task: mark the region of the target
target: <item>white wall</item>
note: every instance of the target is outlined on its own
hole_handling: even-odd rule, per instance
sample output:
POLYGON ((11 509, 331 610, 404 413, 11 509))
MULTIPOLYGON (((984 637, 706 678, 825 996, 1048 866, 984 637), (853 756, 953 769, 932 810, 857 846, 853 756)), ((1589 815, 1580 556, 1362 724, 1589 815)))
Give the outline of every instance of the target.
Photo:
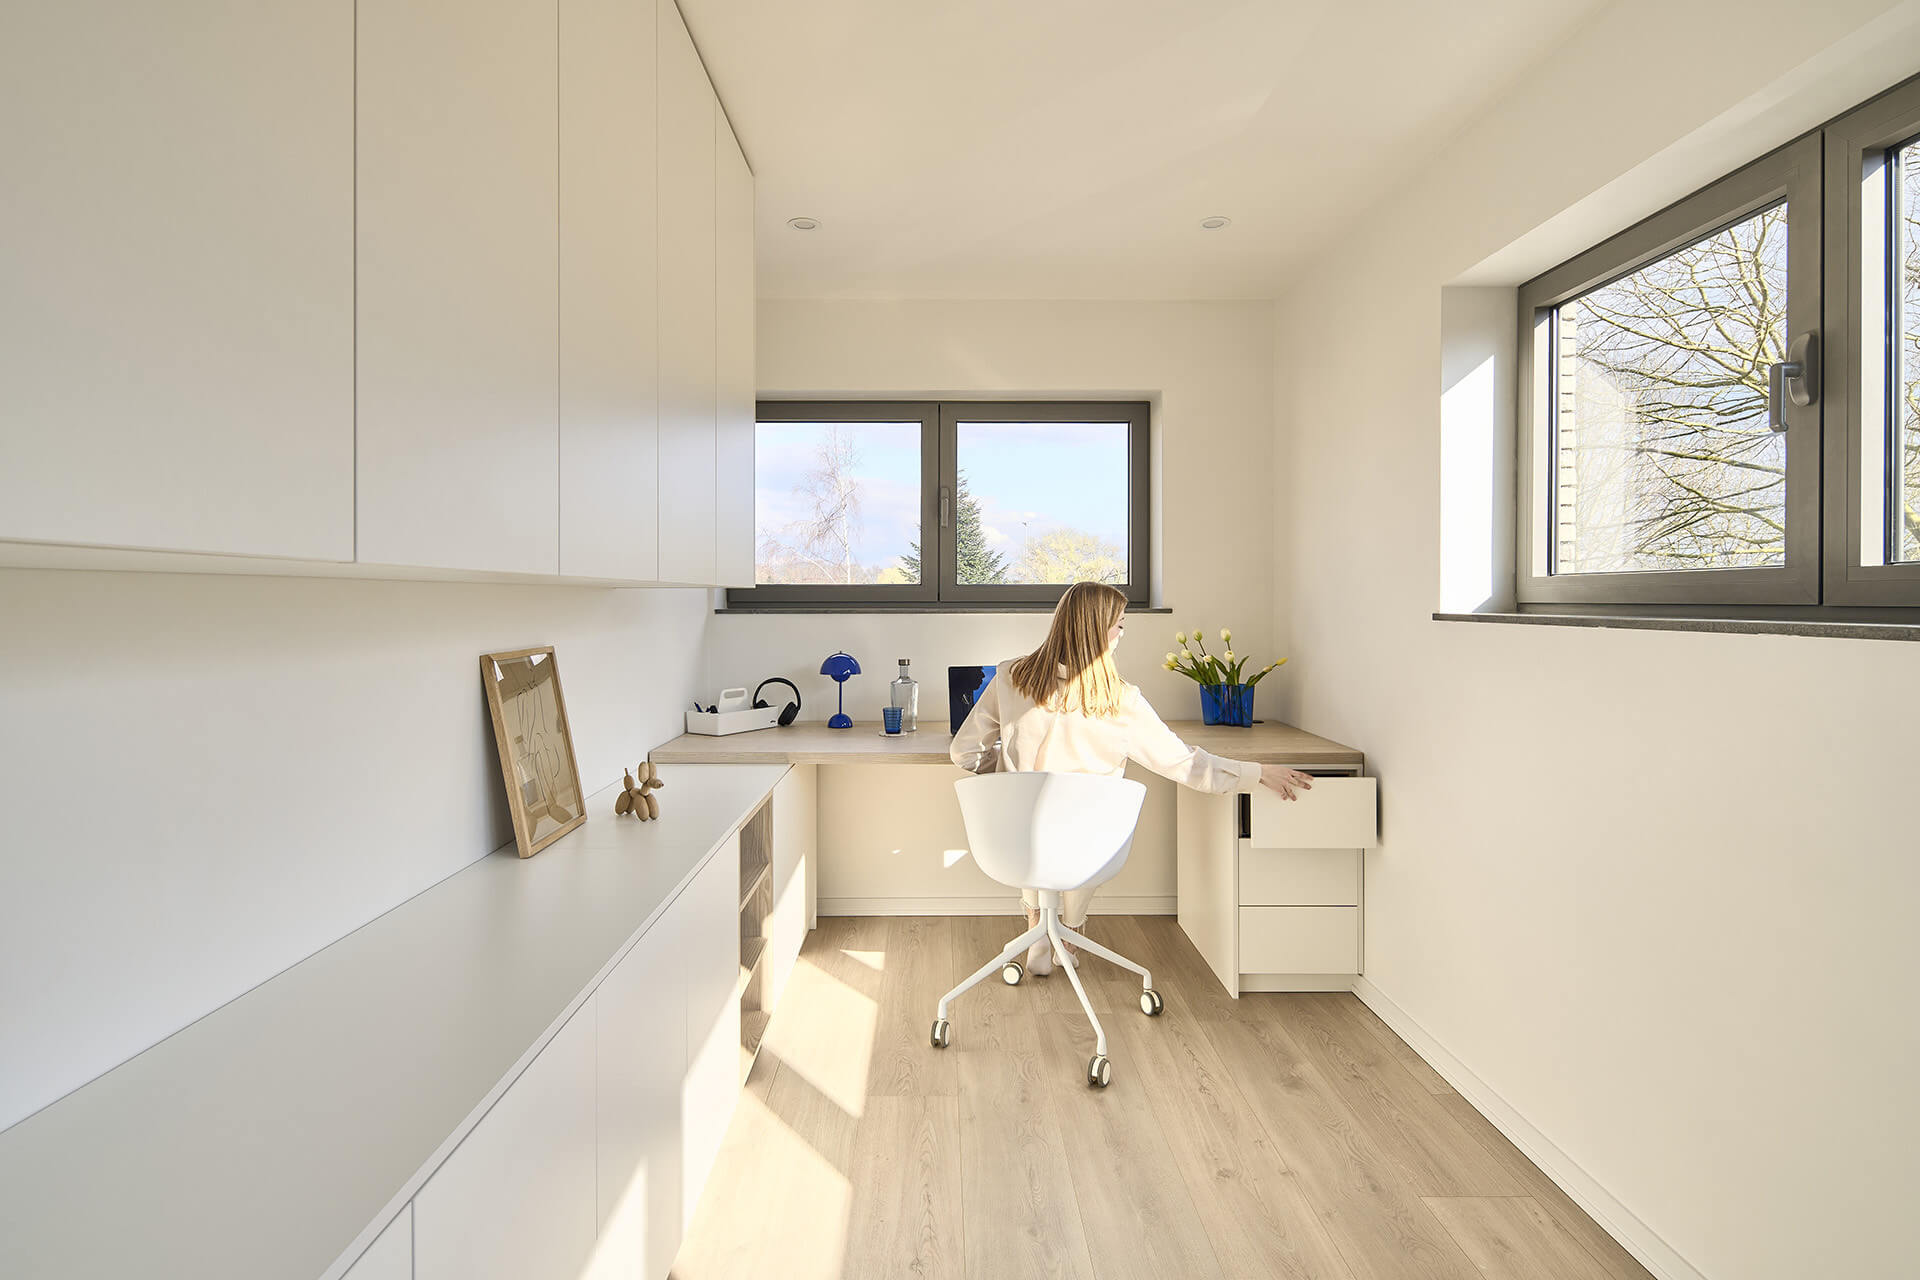
MULTIPOLYGON (((1383 783, 1383 842, 1368 861, 1368 980, 1629 1212, 1633 1241, 1662 1274, 1731 1280, 1876 1279, 1914 1274, 1908 1215, 1920 1180, 1920 1038, 1914 1031, 1920 934, 1911 923, 1920 877, 1912 817, 1920 645, 1438 622, 1442 532, 1485 554, 1443 503, 1442 392, 1479 363, 1443 357, 1441 288, 1455 282, 1508 287, 1920 66, 1912 5, 1670 4, 1627 0, 1605 12, 1367 219, 1281 303, 1278 325, 1282 610, 1299 670, 1288 707, 1303 726, 1362 747, 1383 783)), ((1485 309, 1462 297, 1450 318, 1485 309)))
POLYGON ((476 661, 480 653, 541 644, 556 646, 584 786, 591 792, 679 730, 679 713, 694 694, 708 593, 0 569, 0 771, 9 808, 0 850, 0 1121, 3 1128, 513 838, 476 661))
MULTIPOLYGON (((1276 652, 1273 636, 1262 633, 1274 603, 1272 308, 1266 303, 885 301, 762 300, 759 310, 758 375, 762 398, 818 394, 841 398, 1057 398, 1134 396, 1154 399, 1156 478, 1156 598, 1176 612, 1133 616, 1119 664, 1168 720, 1198 718, 1198 696, 1191 683, 1159 667, 1177 629, 1235 627, 1237 643, 1258 654, 1276 652)), ((848 684, 848 709, 864 731, 874 731, 898 657, 910 657, 922 689, 923 717, 944 734, 946 667, 1001 660, 1030 650, 1045 633, 1045 614, 834 615, 722 615, 710 627, 707 687, 753 686, 767 675, 786 675, 805 693, 804 719, 824 720, 833 710, 833 683, 816 674, 824 657, 843 648, 860 659, 865 673, 848 684)), ((906 872, 889 848, 867 857, 870 842, 836 819, 835 786, 823 777, 821 789, 821 895, 836 897, 975 897, 983 891, 977 870, 943 865, 950 839, 942 816, 900 835, 906 872)), ((1171 792, 1145 821, 1128 869, 1110 886, 1112 895, 1169 898, 1173 891, 1171 792)), ((899 784, 929 804, 952 807, 943 769, 905 775, 899 784)), ((1261 686, 1259 711, 1291 675, 1285 667, 1261 686)))

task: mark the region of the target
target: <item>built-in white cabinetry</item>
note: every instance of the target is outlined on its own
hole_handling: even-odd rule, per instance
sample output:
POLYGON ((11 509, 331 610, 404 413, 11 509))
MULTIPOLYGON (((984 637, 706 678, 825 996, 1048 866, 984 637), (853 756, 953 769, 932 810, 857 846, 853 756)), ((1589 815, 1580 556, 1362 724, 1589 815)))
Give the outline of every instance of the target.
POLYGON ((544 1047, 414 1197, 414 1280, 525 1280, 529 1277, 575 1277, 590 1259, 596 1239, 596 1012, 591 997, 544 1047))
POLYGON ((688 1059, 686 1035, 685 915, 677 901, 620 961, 596 992, 598 1035, 599 1240, 588 1276, 593 1280, 617 1277, 667 1277, 682 1236, 683 1204, 682 1084, 688 1059))
POLYGON ((659 578, 665 582, 714 583, 715 576, 716 268, 715 95, 674 0, 657 0, 658 40, 659 517, 661 530, 659 578))
POLYGON ((0 563, 35 563, 33 543, 89 546, 102 567, 195 568, 196 561, 125 554, 164 552, 327 563, 335 575, 516 575, 632 582, 750 585, 753 574, 754 291, 752 177, 674 0, 303 0, 256 6, 197 0, 147 6, 83 1, 11 7, 0 23, 0 157, 8 187, 0 206, 0 457, 0 563))
POLYGON ((346 1271, 343 1280, 413 1280, 412 1225, 413 1208, 409 1203, 386 1227, 360 1257, 346 1271))
POLYGON ((715 478, 716 582, 730 586, 752 587, 755 577, 754 475, 756 414, 754 204, 754 180, 730 123, 716 102, 715 141, 716 191, 716 397, 715 478))
POLYGON ((772 831, 771 908, 766 925, 767 951, 762 999, 765 1009, 774 1009, 786 988, 808 930, 815 926, 812 917, 813 892, 808 879, 816 865, 817 821, 817 765, 795 764, 775 789, 770 804, 772 831))
POLYGON ((558 64, 556 0, 394 0, 358 9, 357 194, 357 559, 369 563, 545 574, 558 573, 558 64))
POLYGON ((1359 776, 1321 776, 1293 802, 1261 789, 1248 796, 1214 796, 1182 790, 1177 799, 1177 864, 1180 923, 1228 991, 1347 989, 1362 970, 1363 850, 1378 845, 1377 781, 1359 776))
POLYGON ((353 558, 353 220, 354 6, 337 0, 290 0, 265 6, 205 0, 142 4, 76 2, 6 5, 0 23, 0 423, 0 539, 340 561, 353 558))
POLYGON ((653 580, 659 569, 657 406, 656 51, 658 26, 654 0, 560 0, 559 46, 560 268, 560 573, 569 576, 653 580))
POLYGON ((728 840, 675 902, 676 930, 681 939, 686 979, 685 1028, 688 1061, 681 1090, 684 1198, 682 1228, 690 1223, 699 1193, 718 1155, 740 1088, 741 1020, 739 994, 741 960, 738 918, 741 907, 739 836, 728 840))

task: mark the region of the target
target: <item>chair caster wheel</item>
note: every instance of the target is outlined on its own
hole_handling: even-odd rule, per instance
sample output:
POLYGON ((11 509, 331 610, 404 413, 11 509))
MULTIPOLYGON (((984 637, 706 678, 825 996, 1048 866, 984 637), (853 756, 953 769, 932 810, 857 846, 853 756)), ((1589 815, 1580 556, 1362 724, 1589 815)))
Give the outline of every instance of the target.
POLYGON ((1087 1083, 1091 1087, 1104 1089, 1109 1085, 1112 1077, 1112 1066, 1110 1060, 1104 1055, 1096 1054, 1091 1058, 1088 1066, 1087 1083))
POLYGON ((1163 999, 1157 991, 1151 988, 1145 988, 1142 992, 1139 1001, 1140 1008, 1145 1015, 1151 1017, 1159 1016, 1164 1008, 1163 999))
POLYGON ((1024 966, 1018 961, 1009 961, 1002 969, 1001 976, 1006 985, 1013 986, 1019 985, 1025 976, 1024 966))
POLYGON ((951 1042, 951 1029, 948 1019, 941 1018, 935 1020, 932 1026, 930 1039, 933 1047, 943 1049, 949 1046, 951 1042))

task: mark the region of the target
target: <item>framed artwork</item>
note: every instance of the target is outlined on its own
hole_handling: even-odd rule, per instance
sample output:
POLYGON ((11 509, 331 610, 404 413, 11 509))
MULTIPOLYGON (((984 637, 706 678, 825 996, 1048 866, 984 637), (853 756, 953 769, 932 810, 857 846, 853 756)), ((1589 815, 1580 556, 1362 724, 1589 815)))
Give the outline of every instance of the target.
POLYGON ((519 857, 530 857, 584 821, 584 802, 553 648, 547 647, 484 655, 480 659, 484 687, 510 807, 519 857))

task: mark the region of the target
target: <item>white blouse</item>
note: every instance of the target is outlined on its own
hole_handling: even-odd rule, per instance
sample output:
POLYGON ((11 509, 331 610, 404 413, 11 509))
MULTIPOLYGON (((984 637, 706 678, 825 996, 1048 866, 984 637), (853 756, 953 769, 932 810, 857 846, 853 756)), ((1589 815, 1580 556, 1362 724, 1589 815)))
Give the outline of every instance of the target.
POLYGON ((975 774, 1003 771, 1050 771, 1120 776, 1129 759, 1175 782, 1206 792, 1252 791, 1260 782, 1261 766, 1257 763, 1232 760, 1187 745, 1161 720, 1136 686, 1125 684, 1118 713, 1112 718, 1093 717, 1077 711, 1054 711, 1037 705, 1014 687, 1003 663, 982 693, 952 742, 951 757, 956 765, 975 774))

